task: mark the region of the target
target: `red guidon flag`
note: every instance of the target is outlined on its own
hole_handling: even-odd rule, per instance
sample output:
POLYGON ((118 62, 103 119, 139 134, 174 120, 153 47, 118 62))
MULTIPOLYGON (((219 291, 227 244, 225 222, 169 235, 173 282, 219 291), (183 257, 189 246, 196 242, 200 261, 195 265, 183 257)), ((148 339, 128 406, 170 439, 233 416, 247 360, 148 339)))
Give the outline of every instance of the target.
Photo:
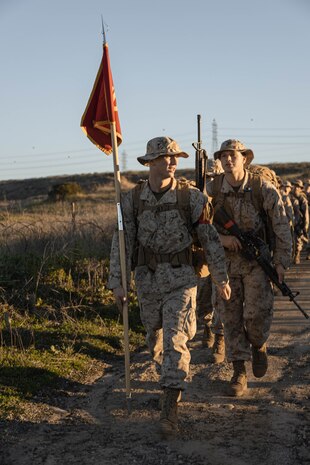
POLYGON ((110 62, 108 48, 106 42, 103 46, 103 56, 91 94, 84 113, 81 120, 81 124, 82 129, 90 140, 101 150, 107 154, 112 154, 111 123, 115 121, 117 145, 121 145, 122 137, 119 119, 112 75, 110 66, 110 62))

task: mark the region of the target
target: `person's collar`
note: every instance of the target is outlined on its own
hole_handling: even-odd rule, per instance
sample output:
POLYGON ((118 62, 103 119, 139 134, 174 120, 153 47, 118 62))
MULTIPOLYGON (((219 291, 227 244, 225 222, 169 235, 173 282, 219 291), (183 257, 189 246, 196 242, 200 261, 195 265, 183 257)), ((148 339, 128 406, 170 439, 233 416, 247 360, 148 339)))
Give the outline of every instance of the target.
MULTIPOLYGON (((224 177, 222 185, 221 192, 226 193, 230 192, 234 192, 234 188, 233 187, 227 180, 225 176, 224 177)), ((244 172, 245 174, 241 184, 238 190, 238 192, 243 192, 245 188, 248 181, 248 172, 246 169, 244 172)))
MULTIPOLYGON (((149 196, 150 194, 153 195, 153 193, 150 187, 149 182, 146 182, 145 185, 144 185, 140 196, 141 200, 146 200, 149 196)), ((167 190, 173 192, 176 188, 177 182, 175 178, 173 178, 172 181, 171 187, 167 190)), ((167 194, 167 193, 168 192, 164 193, 167 194)))

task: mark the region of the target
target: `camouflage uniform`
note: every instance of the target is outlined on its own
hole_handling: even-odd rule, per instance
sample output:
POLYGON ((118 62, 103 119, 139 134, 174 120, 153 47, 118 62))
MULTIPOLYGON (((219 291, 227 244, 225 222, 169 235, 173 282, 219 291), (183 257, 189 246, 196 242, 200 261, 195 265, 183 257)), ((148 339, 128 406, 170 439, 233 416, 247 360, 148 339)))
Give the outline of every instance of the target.
MULTIPOLYGON (((224 335, 223 325, 220 319, 219 311, 217 309, 215 305, 216 301, 215 296, 215 288, 212 282, 211 275, 206 276, 198 278, 197 297, 197 314, 198 318, 202 321, 203 325, 209 327, 212 331, 213 334, 224 335)), ((213 161, 211 166, 213 171, 208 173, 206 185, 211 182, 215 175, 220 174, 222 170, 219 160, 213 161)))
POLYGON ((294 210, 293 205, 291 200, 290 195, 282 194, 281 196, 282 200, 285 210, 287 216, 290 224, 294 225, 294 210))
POLYGON ((290 188, 292 187, 290 182, 289 181, 286 181, 282 182, 280 191, 282 200, 289 223, 292 241, 293 248, 292 251, 292 259, 294 256, 294 226, 295 222, 294 209, 292 201, 289 193, 285 193, 284 189, 288 187, 290 188))
MULTIPOLYGON (((305 184, 305 192, 307 199, 308 203, 309 217, 310 215, 310 179, 308 179, 305 184)), ((308 242, 306 247, 306 251, 307 255, 305 259, 310 260, 310 226, 309 224, 308 231, 308 242)))
MULTIPOLYGON (((227 267, 232 291, 232 295, 230 301, 221 301, 220 310, 220 315, 223 322, 228 361, 251 360, 251 355, 250 345, 261 347, 266 341, 269 335, 273 312, 273 290, 268 278, 256 261, 249 261, 239 253, 225 249, 227 267)), ((287 219, 282 201, 277 190, 270 182, 262 180, 262 188, 263 208, 270 220, 276 237, 276 244, 273 259, 274 264, 282 264, 285 268, 289 267, 291 252, 291 237, 287 219)), ((237 193, 233 189, 224 177, 221 189, 225 196, 225 201, 229 207, 229 213, 241 230, 258 232, 264 229, 263 219, 252 203, 245 200, 249 175, 245 169, 245 177, 237 193)), ((225 230, 217 227, 219 233, 226 234, 225 230)), ((212 189, 213 183, 211 183, 209 193, 212 197, 212 189)))
MULTIPOLYGON (((165 388, 184 389, 186 378, 189 372, 190 355, 186 342, 194 337, 196 330, 196 303, 197 277, 191 264, 173 264, 172 256, 191 246, 192 236, 176 204, 177 196, 176 192, 177 182, 173 178, 172 187, 157 201, 147 182, 143 185, 140 196, 145 206, 141 214, 135 217, 133 190, 124 195, 122 202, 126 240, 127 270, 130 270, 134 259, 137 242, 151 253, 148 265, 137 265, 134 274, 142 321, 147 333, 146 339, 154 360, 162 366, 160 384, 165 388), (164 209, 167 204, 176 205, 175 209, 164 209)), ((205 252, 206 258, 213 280, 219 284, 227 281, 224 251, 215 228, 210 224, 199 222, 207 198, 196 188, 190 186, 190 208, 191 222, 195 227, 199 240, 205 252)), ((121 281, 117 235, 114 234, 111 251, 109 288, 113 289, 119 286, 121 281)), ((128 273, 128 284, 131 277, 128 273)))
MULTIPOLYGON (((293 194, 294 199, 295 217, 295 223, 294 227, 295 231, 295 262, 298 263, 299 261, 300 254, 302 250, 304 242, 307 242, 309 225, 309 210, 307 198, 304 192, 300 191, 301 192, 293 194)), ((298 180, 292 184, 303 189, 303 185, 302 181, 298 180)))

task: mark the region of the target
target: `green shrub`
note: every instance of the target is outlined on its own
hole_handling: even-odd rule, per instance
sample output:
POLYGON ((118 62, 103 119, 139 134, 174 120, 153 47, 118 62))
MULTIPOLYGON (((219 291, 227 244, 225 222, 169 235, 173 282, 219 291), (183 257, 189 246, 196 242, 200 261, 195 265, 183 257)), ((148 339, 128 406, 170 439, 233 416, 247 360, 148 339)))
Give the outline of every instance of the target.
POLYGON ((59 201, 72 200, 78 196, 79 195, 83 193, 83 191, 79 183, 75 182, 69 182, 65 183, 62 183, 54 185, 48 195, 49 200, 54 201, 59 201))

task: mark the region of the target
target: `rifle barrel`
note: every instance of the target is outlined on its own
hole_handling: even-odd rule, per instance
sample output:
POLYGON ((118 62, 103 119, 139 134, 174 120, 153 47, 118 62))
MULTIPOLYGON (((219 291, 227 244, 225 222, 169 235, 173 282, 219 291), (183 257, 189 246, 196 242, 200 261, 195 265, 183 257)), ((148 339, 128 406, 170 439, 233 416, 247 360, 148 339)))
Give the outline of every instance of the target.
POLYGON ((309 315, 304 311, 295 299, 294 297, 289 296, 290 300, 291 301, 292 301, 305 317, 307 319, 309 319, 309 315))
POLYGON ((281 291, 283 296, 287 296, 296 306, 307 319, 309 319, 309 315, 305 312, 297 302, 293 293, 284 281, 280 284, 278 277, 277 272, 273 265, 262 255, 260 253, 260 247, 251 240, 247 240, 247 233, 243 234, 239 227, 229 216, 223 207, 221 207, 214 217, 215 221, 217 222, 232 235, 238 238, 240 241, 246 255, 247 251, 251 259, 255 259, 270 279, 281 291))

